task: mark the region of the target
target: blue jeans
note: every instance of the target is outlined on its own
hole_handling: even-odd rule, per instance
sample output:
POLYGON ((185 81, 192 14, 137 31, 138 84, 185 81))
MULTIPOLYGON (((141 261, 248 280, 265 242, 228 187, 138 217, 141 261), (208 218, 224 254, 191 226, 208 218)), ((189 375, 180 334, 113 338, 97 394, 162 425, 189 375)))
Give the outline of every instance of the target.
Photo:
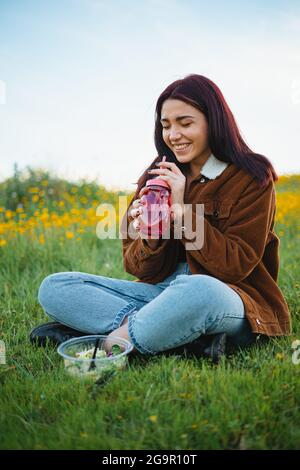
POLYGON ((153 285, 148 283, 112 278, 80 272, 63 272, 51 274, 43 280, 39 289, 38 299, 48 316, 57 321, 74 329, 92 334, 106 334, 118 328, 128 315, 128 331, 132 342, 137 350, 143 354, 153 354, 174 348, 193 341, 201 335, 209 335, 224 332, 230 337, 234 345, 245 346, 252 343, 254 336, 245 315, 243 301, 236 292, 220 280, 211 276, 199 274, 192 275, 187 263, 179 263, 174 273, 161 282, 153 285))

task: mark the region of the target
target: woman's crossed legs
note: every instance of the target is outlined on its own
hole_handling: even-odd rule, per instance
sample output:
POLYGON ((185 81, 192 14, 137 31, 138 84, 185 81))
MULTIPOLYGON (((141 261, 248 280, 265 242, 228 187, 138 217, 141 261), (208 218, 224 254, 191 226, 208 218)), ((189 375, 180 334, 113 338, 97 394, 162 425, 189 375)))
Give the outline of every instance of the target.
POLYGON ((248 321, 245 317, 244 306, 240 296, 223 282, 211 276, 199 274, 191 275, 187 263, 180 263, 174 273, 162 282, 155 285, 141 282, 137 282, 79 272, 64 272, 52 274, 44 279, 39 290, 38 299, 48 316, 61 323, 77 330, 93 334, 106 334, 116 330, 129 319, 126 327, 129 338, 137 350, 143 354, 154 354, 189 343, 204 334, 209 335, 225 332, 236 345, 244 346, 253 340, 253 335, 248 321))

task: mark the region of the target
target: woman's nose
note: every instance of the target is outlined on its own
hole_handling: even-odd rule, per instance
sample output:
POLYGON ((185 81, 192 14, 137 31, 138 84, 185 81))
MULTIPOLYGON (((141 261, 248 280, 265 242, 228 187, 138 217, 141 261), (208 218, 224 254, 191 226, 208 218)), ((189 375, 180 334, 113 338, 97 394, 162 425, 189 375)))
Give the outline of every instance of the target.
POLYGON ((180 139, 181 135, 181 134, 178 130, 174 129, 170 131, 169 137, 172 142, 177 140, 180 139))

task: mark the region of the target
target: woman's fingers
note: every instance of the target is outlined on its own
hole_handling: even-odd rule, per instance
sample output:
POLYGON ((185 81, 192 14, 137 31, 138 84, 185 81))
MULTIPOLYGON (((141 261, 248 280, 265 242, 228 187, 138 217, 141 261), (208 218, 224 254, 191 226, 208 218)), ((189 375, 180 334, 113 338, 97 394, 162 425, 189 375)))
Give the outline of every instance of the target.
POLYGON ((130 211, 130 216, 134 218, 141 214, 143 211, 143 205, 141 203, 140 199, 136 199, 132 204, 132 208, 133 207, 130 211))
POLYGON ((140 203, 140 199, 137 199, 133 201, 132 205, 133 207, 137 207, 140 203))
POLYGON ((132 208, 130 210, 130 216, 132 217, 136 217, 136 213, 138 208, 140 204, 140 200, 138 199, 136 199, 132 204, 132 208))
POLYGON ((175 163, 166 161, 159 161, 161 162, 157 162, 156 166, 157 166, 162 169, 165 168, 167 168, 173 172, 179 175, 179 174, 183 174, 182 173, 175 163))
POLYGON ((140 228, 139 223, 137 219, 136 219, 132 222, 134 230, 139 231, 140 228))
POLYGON ((142 197, 144 193, 148 191, 148 189, 146 186, 144 187, 140 190, 139 197, 140 199, 142 197))
POLYGON ((129 215, 136 220, 133 221, 133 226, 136 231, 138 231, 140 227, 139 226, 138 216, 143 213, 143 202, 142 204, 141 199, 142 195, 149 189, 147 187, 143 187, 145 188, 142 188, 139 194, 139 198, 134 200, 132 204, 132 207, 129 211, 129 215))
POLYGON ((143 212, 143 208, 141 207, 140 207, 136 209, 132 209, 131 212, 131 216, 135 218, 136 217, 142 213, 143 212))

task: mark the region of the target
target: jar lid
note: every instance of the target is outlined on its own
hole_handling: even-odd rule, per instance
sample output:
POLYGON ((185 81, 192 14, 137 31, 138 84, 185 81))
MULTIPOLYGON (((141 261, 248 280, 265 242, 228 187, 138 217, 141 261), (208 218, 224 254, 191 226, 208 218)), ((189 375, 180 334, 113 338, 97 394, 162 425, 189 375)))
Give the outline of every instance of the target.
POLYGON ((161 186, 169 190, 171 189, 168 183, 164 180, 160 178, 154 178, 146 181, 146 187, 152 185, 150 186, 154 185, 157 186, 161 186))

